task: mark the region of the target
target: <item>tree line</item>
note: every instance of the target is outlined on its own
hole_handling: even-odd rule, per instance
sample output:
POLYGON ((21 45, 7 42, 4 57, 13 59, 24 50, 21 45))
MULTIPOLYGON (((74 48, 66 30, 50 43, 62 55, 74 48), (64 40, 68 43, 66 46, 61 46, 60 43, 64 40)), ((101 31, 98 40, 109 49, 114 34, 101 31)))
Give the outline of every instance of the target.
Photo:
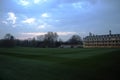
POLYGON ((16 40, 14 36, 9 33, 5 35, 3 39, 0 40, 0 47, 13 47, 17 46, 24 47, 33 47, 48 48, 55 48, 59 47, 63 44, 68 45, 82 45, 83 44, 82 41, 81 37, 78 35, 73 35, 66 41, 61 41, 63 40, 59 39, 59 35, 55 32, 49 32, 44 35, 40 35, 31 39, 32 38, 24 40, 17 39, 16 40))

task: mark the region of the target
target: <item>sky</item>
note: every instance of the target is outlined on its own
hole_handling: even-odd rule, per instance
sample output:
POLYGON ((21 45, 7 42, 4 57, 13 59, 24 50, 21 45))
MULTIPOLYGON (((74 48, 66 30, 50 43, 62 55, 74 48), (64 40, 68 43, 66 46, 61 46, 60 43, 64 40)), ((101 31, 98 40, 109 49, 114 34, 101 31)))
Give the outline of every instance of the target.
POLYGON ((55 32, 57 32, 60 37, 60 38, 64 39, 64 40, 69 38, 72 35, 76 34, 82 36, 80 37, 84 37, 88 35, 89 33, 90 32, 96 35, 101 34, 108 34, 109 30, 112 30, 112 33, 115 34, 120 34, 120 0, 0 0, 0 39, 3 38, 6 33, 9 33, 15 36, 16 38, 23 39, 31 38, 39 35, 43 35, 50 31, 55 32))

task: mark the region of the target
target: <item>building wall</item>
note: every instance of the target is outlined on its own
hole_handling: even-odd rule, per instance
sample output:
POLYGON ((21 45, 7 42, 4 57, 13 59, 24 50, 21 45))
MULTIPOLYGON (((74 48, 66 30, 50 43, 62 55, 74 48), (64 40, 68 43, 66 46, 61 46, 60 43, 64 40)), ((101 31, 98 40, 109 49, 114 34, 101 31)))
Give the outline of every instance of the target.
POLYGON ((106 35, 98 35, 94 36, 96 35, 91 35, 84 38, 84 43, 83 41, 84 45, 82 45, 86 48, 93 47, 105 47, 114 48, 118 48, 116 47, 120 48, 120 34, 110 34, 106 35))
POLYGON ((82 48, 84 46, 80 45, 61 45, 60 48, 82 48))

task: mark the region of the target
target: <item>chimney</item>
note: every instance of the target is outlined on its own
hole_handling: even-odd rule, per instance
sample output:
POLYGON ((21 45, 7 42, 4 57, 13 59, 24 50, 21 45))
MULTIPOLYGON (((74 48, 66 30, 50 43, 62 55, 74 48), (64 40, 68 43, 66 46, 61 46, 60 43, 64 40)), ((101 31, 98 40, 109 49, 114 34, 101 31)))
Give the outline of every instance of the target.
POLYGON ((92 34, 93 33, 89 32, 89 36, 92 36, 92 34))
POLYGON ((109 35, 111 35, 111 30, 109 30, 109 35))

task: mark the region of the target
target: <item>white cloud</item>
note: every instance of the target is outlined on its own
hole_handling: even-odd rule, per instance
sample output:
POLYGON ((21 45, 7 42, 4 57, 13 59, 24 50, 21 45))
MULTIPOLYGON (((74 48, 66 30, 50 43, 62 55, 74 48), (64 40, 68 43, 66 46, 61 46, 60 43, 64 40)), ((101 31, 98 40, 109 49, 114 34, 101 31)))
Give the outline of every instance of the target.
POLYGON ((47 2, 49 0, 44 0, 42 1, 47 2))
POLYGON ((15 13, 11 12, 9 12, 8 15, 7 21, 11 21, 12 24, 15 24, 16 22, 17 16, 16 18, 15 13))
POLYGON ((51 16, 47 13, 44 13, 40 16, 43 18, 47 18, 51 16))
POLYGON ((80 2, 78 3, 74 3, 72 4, 74 8, 82 8, 82 3, 80 2))
MULTIPOLYGON (((40 35, 44 35, 48 33, 46 32, 33 32, 29 33, 20 33, 21 35, 22 36, 18 38, 20 39, 24 39, 22 40, 26 39, 36 37, 40 35)), ((74 32, 56 32, 59 36, 59 37, 64 39, 65 40, 69 39, 70 36, 78 33, 74 32)))
POLYGON ((18 4, 23 5, 21 6, 26 6, 30 4, 31 3, 27 0, 19 0, 18 4))
MULTIPOLYGON (((32 33, 20 33, 23 35, 34 36, 34 37, 39 35, 43 35, 47 33, 48 32, 34 32, 32 33)), ((63 36, 69 35, 78 34, 75 32, 56 32, 58 35, 63 36)))
POLYGON ((37 4, 45 2, 47 2, 47 0, 33 0, 34 3, 37 4))
POLYGON ((90 7, 90 2, 86 1, 82 1, 80 2, 72 3, 72 6, 75 8, 81 8, 79 9, 90 7))
POLYGON ((78 34, 75 32, 57 32, 58 35, 63 36, 69 35, 78 34))
POLYGON ((39 24, 38 29, 42 29, 47 28, 53 26, 46 23, 44 23, 40 25, 39 24))
POLYGON ((2 21, 3 24, 8 24, 8 22, 6 21, 2 21))
POLYGON ((16 3, 25 7, 26 7, 37 4, 41 4, 45 2, 47 2, 47 0, 16 0, 16 3))
POLYGON ((39 25, 38 28, 38 29, 42 29, 46 27, 44 24, 43 25, 39 25))
POLYGON ((34 18, 27 18, 29 19, 24 19, 26 20, 22 21, 24 23, 31 24, 35 23, 36 19, 34 18))
POLYGON ((23 35, 29 37, 27 38, 32 37, 36 37, 37 36, 46 34, 48 32, 36 32, 32 33, 20 33, 23 35))
POLYGON ((34 0, 34 3, 37 4, 42 1, 40 0, 34 0))

